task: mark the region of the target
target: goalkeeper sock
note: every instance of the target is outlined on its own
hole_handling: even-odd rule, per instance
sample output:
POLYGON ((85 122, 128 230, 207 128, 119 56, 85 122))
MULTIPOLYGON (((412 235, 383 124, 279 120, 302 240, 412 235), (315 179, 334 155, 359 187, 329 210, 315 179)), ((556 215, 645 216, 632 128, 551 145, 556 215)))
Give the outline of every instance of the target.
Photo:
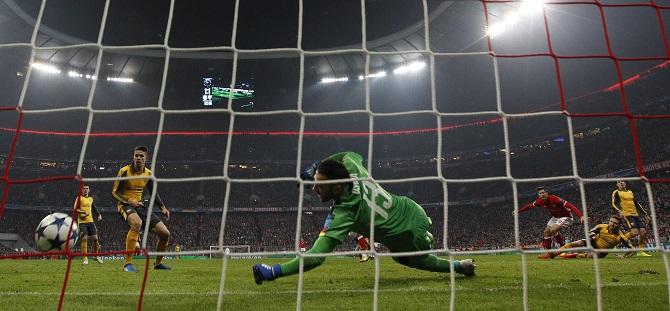
POLYGON ((87 239, 82 239, 81 244, 81 251, 83 255, 83 258, 87 258, 87 239))
POLYGON ((94 241, 93 243, 93 247, 94 253, 98 253, 100 248, 100 245, 98 241, 94 241))
POLYGON ((552 237, 544 237, 542 244, 543 248, 547 249, 551 249, 552 243, 552 237))
MULTIPOLYGON (((156 247, 158 252, 163 252, 167 250, 167 247, 169 242, 169 238, 167 239, 159 239, 159 240, 156 247)), ((158 265, 162 263, 163 257, 164 256, 156 256, 155 266, 156 265, 158 265)))
POLYGON ((556 233, 553 237, 553 238, 559 246, 563 246, 565 243, 564 239, 560 233, 556 233))
MULTIPOLYGON (((135 246, 137 241, 139 237, 139 230, 131 228, 128 232, 127 234, 126 241, 126 251, 135 251, 135 246)), ((124 264, 127 264, 132 263, 133 254, 131 252, 130 254, 126 253, 128 254, 124 254, 124 264)))

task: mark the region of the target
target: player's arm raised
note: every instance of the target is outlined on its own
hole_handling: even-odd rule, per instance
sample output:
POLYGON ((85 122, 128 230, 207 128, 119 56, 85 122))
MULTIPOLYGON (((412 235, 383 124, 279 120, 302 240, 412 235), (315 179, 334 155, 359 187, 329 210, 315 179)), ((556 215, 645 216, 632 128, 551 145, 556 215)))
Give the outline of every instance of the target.
POLYGON ((568 201, 563 199, 559 199, 564 207, 565 207, 569 208, 572 212, 574 214, 579 218, 580 222, 582 222, 586 221, 585 217, 581 211, 574 205, 568 201))
MULTIPOLYGON (((528 210, 536 207, 537 206, 536 204, 537 200, 536 200, 532 202, 527 204, 520 208, 519 207, 518 214, 519 214, 528 210)), ((517 213, 514 209, 512 212, 513 215, 516 215, 517 213)))

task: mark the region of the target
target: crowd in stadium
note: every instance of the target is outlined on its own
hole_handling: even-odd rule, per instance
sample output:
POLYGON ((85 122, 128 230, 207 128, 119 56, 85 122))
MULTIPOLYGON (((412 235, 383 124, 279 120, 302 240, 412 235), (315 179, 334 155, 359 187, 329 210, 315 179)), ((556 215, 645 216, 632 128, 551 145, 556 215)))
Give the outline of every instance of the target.
MULTIPOLYGON (((513 206, 509 199, 498 203, 474 202, 470 204, 449 206, 447 231, 449 235, 448 247, 454 249, 493 249, 514 247, 514 219, 512 215, 513 206)), ((223 245, 249 245, 253 251, 294 250, 297 215, 296 211, 250 212, 232 211, 227 214, 223 245)), ((222 219, 221 212, 174 212, 167 223, 171 231, 171 245, 181 244, 183 250, 202 250, 218 244, 222 219)), ((68 210, 43 210, 10 208, 5 211, 3 222, 3 232, 17 233, 30 242, 37 223, 49 213, 54 211, 69 212, 68 210)), ((102 221, 97 222, 103 250, 119 250, 124 248, 123 240, 127 227, 118 214, 105 209, 102 221)), ((541 239, 544 225, 550 217, 543 209, 538 209, 519 215, 520 243, 527 247, 535 247, 541 239)), ((611 187, 600 187, 592 191, 587 190, 586 197, 589 216, 589 226, 604 222, 614 211, 610 206, 611 187)), ((660 241, 665 242, 670 236, 670 189, 664 186, 655 188, 655 198, 656 216, 660 241)), ((302 214, 301 238, 309 243, 316 239, 328 211, 309 211, 302 214)), ((433 221, 432 231, 439 246, 443 244, 444 212, 441 204, 425 204, 425 209, 433 221)), ((576 222, 563 231, 563 236, 568 240, 584 239, 584 226, 576 222)), ((556 194, 581 208, 579 190, 571 187, 556 194)), ((649 207, 643 188, 637 188, 636 193, 644 207, 649 207)), ((342 247, 346 249, 352 249, 356 243, 350 239, 342 247)), ((532 201, 535 197, 522 197, 519 201, 520 205, 532 201)), ((149 245, 155 245, 154 237, 150 235, 149 245)))
MULTIPOLYGON (((507 150, 501 137, 503 123, 496 119, 485 119, 444 132, 441 175, 451 180, 507 176, 506 159, 509 154, 510 172, 513 178, 573 176, 572 144, 565 124, 548 131, 541 130, 543 120, 527 120, 522 117, 510 118, 510 144, 507 150), (523 136, 532 131, 535 136, 523 136)), ((299 188, 294 181, 234 183, 230 186, 223 245, 249 245, 256 251, 294 249, 299 188)), ((372 175, 394 194, 410 196, 424 206, 433 221, 433 233, 442 246, 445 226, 444 189, 438 175, 435 133, 419 133, 414 136, 385 136, 374 144, 372 175), (435 176, 435 180, 386 184, 383 179, 435 176), (421 156, 405 144, 412 140, 426 141, 421 156)), ((485 181, 474 183, 450 182, 446 186, 448 201, 447 218, 448 246, 457 249, 515 247, 512 184, 507 181, 485 181)), ((205 249, 218 243, 227 184, 220 178, 214 180, 159 183, 158 192, 173 214, 168 223, 171 233, 171 245, 180 244, 183 250, 205 249)), ((578 176, 608 178, 637 176, 638 163, 629 119, 622 117, 573 118, 573 137, 578 176)), ((18 233, 29 242, 38 221, 50 212, 71 212, 80 182, 68 180, 11 185, 0 232, 18 233)), ((81 137, 21 134, 9 174, 11 178, 25 179, 76 175, 81 137)), ((167 137, 160 147, 157 166, 152 169, 159 178, 224 176, 225 139, 206 136, 194 136, 184 139, 167 137)), ((268 154, 296 155, 294 144, 267 144, 263 137, 244 137, 243 148, 233 147, 226 170, 231 178, 243 179, 296 176, 295 158, 267 159, 268 154)), ((635 122, 641 161, 648 178, 668 178, 670 171, 670 146, 658 144, 670 130, 664 120, 644 119, 635 122)), ((670 75, 667 68, 655 69, 654 78, 627 86, 629 109, 635 115, 667 114, 670 109, 670 96, 664 94, 670 75)), ((123 249, 123 236, 127 230, 126 224, 117 215, 110 182, 95 182, 91 184, 92 195, 104 218, 98 225, 104 250, 123 249)), ((142 145, 147 137, 110 138, 110 144, 93 144, 87 150, 80 175, 87 177, 114 177, 120 166, 129 162, 130 156, 110 147, 115 139, 124 139, 127 144, 142 145)), ((591 226, 604 221, 614 212, 609 203, 614 183, 587 183, 585 200, 591 226)), ((309 242, 314 240, 326 216, 327 208, 308 188, 304 190, 301 238, 309 242)), ((521 245, 536 245, 542 236, 542 230, 549 216, 544 210, 537 209, 518 216, 521 245)), ((667 184, 652 184, 659 236, 664 243, 670 236, 670 190, 667 184)), ((620 107, 619 98, 608 91, 567 102, 568 111, 612 109, 611 99, 620 107)), ((574 180, 562 179, 544 183, 550 191, 580 207, 583 203, 574 180)), ((537 183, 519 182, 519 206, 534 200, 537 183)), ((576 224, 562 232, 567 240, 584 239, 584 227, 576 224)), ((648 209, 649 204, 643 183, 630 183, 637 199, 648 209)), ((345 149, 357 138, 339 137, 331 141, 345 149)), ((6 133, 0 138, 6 146, 13 136, 6 133)), ((317 158, 304 158, 301 167, 317 158)), ((8 156, 0 156, 0 164, 5 165, 8 156)), ((343 247, 354 247, 353 239, 343 247)), ((562 115, 553 120, 565 122, 562 115)), ((356 151, 367 150, 366 144, 356 151)))

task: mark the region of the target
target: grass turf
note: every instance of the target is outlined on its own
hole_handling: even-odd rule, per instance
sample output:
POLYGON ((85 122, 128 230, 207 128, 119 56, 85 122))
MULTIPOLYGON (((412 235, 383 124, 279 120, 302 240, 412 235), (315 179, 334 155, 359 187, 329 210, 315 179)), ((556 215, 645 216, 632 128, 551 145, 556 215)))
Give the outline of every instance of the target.
MULTIPOLYGON (((528 289, 528 307, 534 310, 595 310, 597 306, 597 290, 593 260, 575 259, 542 260, 527 255, 528 289)), ((174 267, 172 271, 149 270, 142 310, 216 310, 221 278, 222 259, 209 260, 171 260, 166 262, 174 267)), ((662 256, 656 253, 653 257, 621 259, 610 256, 600 261, 603 310, 669 310, 668 282, 662 256)), ((110 260, 101 265, 91 260, 87 267, 78 258, 74 260, 62 310, 133 310, 137 307, 144 267, 144 260, 134 261, 140 273, 134 274, 121 272, 122 261, 110 260)), ((375 262, 360 263, 353 258, 329 258, 323 266, 305 273, 302 301, 302 310, 371 310, 373 305, 375 262)), ((456 274, 455 310, 523 310, 522 268, 520 255, 476 255, 477 276, 469 278, 456 274)), ((0 260, 0 310, 56 310, 67 264, 67 260, 0 260)), ((431 273, 404 267, 385 257, 380 260, 379 310, 449 310, 451 293, 449 274, 431 273)), ((259 286, 254 283, 251 271, 251 265, 262 260, 232 259, 227 261, 223 306, 223 310, 295 310, 298 276, 289 276, 259 286)), ((281 259, 263 259, 264 264, 278 263, 281 259)))

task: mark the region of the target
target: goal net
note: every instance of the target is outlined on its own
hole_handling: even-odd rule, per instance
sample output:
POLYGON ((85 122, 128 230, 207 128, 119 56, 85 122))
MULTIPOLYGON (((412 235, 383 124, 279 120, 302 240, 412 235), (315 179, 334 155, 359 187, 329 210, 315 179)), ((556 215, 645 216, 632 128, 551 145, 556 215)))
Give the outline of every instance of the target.
MULTIPOLYGON (((633 303, 670 307, 669 222, 670 120, 670 0, 611 0, 349 1, 305 0, 151 1, 108 0, 76 2, 49 0, 0 0, 0 163, 4 169, 0 205, 0 232, 31 241, 40 218, 57 211, 78 217, 80 209, 72 206, 86 184, 102 220, 91 212, 102 247, 95 253, 93 237, 87 238, 87 254, 104 256, 104 264, 84 264, 82 242, 34 266, 28 259, 45 259, 45 254, 5 243, 0 250, 0 271, 17 271, 0 289, 1 301, 27 309, 34 305, 83 306, 94 296, 96 306, 124 300, 123 309, 158 309, 170 304, 185 308, 236 309, 263 302, 268 309, 316 309, 340 306, 344 309, 474 309, 476 304, 504 309, 542 309, 569 303, 577 309, 609 309, 633 303), (432 249, 403 253, 359 249, 353 236, 345 238, 318 269, 305 271, 304 262, 315 256, 299 249, 313 247, 331 212, 327 198, 299 175, 309 164, 345 150, 361 154, 370 178, 352 178, 354 182, 376 182, 384 188, 362 199, 374 206, 386 192, 411 198, 422 206, 431 221, 432 249), (408 257, 429 254, 452 260, 475 258, 478 268, 474 278, 413 270, 400 265, 408 257), (119 197, 142 188, 148 179, 153 184, 143 195, 132 194, 147 215, 141 228, 139 248, 127 244, 129 210, 118 206, 119 197), (297 256, 300 260, 299 273, 259 286, 253 285, 252 264, 280 264, 297 256), (631 248, 602 248, 592 230, 620 213, 615 208, 622 209, 625 239, 631 248), (560 199, 554 215, 534 205, 540 186, 560 199), (140 272, 137 278, 125 278, 118 292, 107 288, 131 259, 140 272), (544 254, 579 253, 589 259, 537 259, 544 254), (165 274, 152 268, 162 258, 179 273, 165 274), (158 251, 154 227, 171 241, 164 251, 158 251), (138 159, 133 148, 148 146, 146 158, 138 159), (151 173, 140 177, 141 165, 144 160, 151 173), (558 250, 559 245, 576 242, 570 251, 558 250), (559 216, 567 212, 574 218, 569 225, 559 216), (129 192, 111 194, 119 186, 129 192), (620 180, 627 185, 616 192, 620 180)), ((389 232, 368 226, 385 213, 382 205, 376 214, 358 215, 353 226, 374 245, 389 232)))
POLYGON ((248 245, 212 245, 209 247, 210 251, 209 259, 216 258, 221 258, 225 255, 229 255, 233 258, 240 258, 251 253, 251 247, 248 245))

